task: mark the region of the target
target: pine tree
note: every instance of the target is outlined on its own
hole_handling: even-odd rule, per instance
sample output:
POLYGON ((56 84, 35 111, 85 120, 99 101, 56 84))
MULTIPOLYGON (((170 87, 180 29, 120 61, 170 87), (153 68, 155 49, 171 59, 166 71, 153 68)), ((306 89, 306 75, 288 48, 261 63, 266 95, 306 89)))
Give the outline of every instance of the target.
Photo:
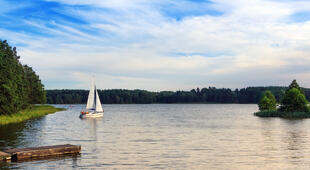
POLYGON ((289 87, 289 88, 285 93, 281 101, 281 104, 280 111, 294 112, 299 111, 303 112, 304 110, 305 112, 309 111, 309 108, 307 106, 308 102, 304 94, 304 93, 299 86, 296 80, 293 80, 289 87))

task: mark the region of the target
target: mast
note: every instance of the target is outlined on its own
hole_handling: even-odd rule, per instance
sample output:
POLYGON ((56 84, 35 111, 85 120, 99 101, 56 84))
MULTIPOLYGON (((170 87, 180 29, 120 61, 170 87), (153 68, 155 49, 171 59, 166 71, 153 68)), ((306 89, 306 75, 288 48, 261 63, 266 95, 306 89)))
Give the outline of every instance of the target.
POLYGON ((94 110, 96 110, 96 101, 97 95, 96 91, 97 93, 96 86, 95 84, 94 89, 94 100, 93 98, 94 102, 94 110))
POLYGON ((93 110, 95 110, 97 112, 103 112, 102 106, 100 100, 96 87, 96 86, 93 79, 91 86, 88 97, 86 109, 93 110))
POLYGON ((88 97, 86 109, 95 110, 95 96, 96 98, 95 93, 94 81, 92 81, 88 97))

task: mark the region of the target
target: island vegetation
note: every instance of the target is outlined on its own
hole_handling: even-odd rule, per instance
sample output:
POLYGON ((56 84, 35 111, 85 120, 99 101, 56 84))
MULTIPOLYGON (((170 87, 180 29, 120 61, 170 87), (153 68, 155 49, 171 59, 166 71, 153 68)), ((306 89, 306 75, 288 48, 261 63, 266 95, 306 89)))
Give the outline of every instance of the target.
POLYGON ((306 98, 304 91, 299 86, 296 80, 293 80, 293 81, 285 92, 285 93, 281 100, 280 99, 280 104, 277 108, 276 106, 276 102, 275 98, 271 92, 270 91, 266 91, 261 98, 261 99, 258 105, 260 111, 253 114, 257 115, 255 116, 266 117, 272 117, 293 118, 310 118, 310 108, 308 100, 306 98))
POLYGON ((0 40, 0 103, 0 125, 5 124, 22 121, 27 119, 41 116, 49 113, 54 112, 60 110, 50 106, 34 106, 34 104, 41 104, 46 103, 46 93, 39 77, 32 68, 27 65, 23 65, 19 60, 21 58, 17 54, 16 48, 14 46, 13 48, 5 41, 0 40))

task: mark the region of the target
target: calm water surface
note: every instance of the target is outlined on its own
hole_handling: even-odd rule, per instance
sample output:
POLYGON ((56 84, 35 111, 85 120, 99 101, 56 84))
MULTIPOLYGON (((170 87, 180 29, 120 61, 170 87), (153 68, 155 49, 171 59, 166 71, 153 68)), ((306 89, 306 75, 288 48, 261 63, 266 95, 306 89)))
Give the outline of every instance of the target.
POLYGON ((71 108, 67 105, 55 105, 59 107, 65 107, 69 110, 49 115, 41 118, 14 125, 0 127, 0 150, 18 147, 18 148, 47 145, 68 144, 82 145, 81 155, 25 162, 0 163, 0 169, 10 168, 19 169, 102 169, 212 169, 310 169, 310 119, 300 120, 289 120, 277 118, 260 118, 253 116, 253 112, 257 111, 257 105, 217 104, 151 104, 149 105, 104 105, 105 113, 104 118, 82 120, 78 118, 79 112, 86 106, 82 105, 75 105, 71 108))

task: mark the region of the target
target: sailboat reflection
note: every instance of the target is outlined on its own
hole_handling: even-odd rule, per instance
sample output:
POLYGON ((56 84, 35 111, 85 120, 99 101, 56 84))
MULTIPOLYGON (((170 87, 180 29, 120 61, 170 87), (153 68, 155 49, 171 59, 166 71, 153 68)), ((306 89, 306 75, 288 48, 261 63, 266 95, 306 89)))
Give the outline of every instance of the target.
POLYGON ((98 136, 97 135, 97 129, 99 124, 102 123, 102 118, 97 118, 95 119, 86 119, 86 120, 89 124, 89 136, 90 140, 92 143, 91 145, 87 145, 91 148, 89 148, 91 152, 96 152, 100 149, 97 149, 98 136))

